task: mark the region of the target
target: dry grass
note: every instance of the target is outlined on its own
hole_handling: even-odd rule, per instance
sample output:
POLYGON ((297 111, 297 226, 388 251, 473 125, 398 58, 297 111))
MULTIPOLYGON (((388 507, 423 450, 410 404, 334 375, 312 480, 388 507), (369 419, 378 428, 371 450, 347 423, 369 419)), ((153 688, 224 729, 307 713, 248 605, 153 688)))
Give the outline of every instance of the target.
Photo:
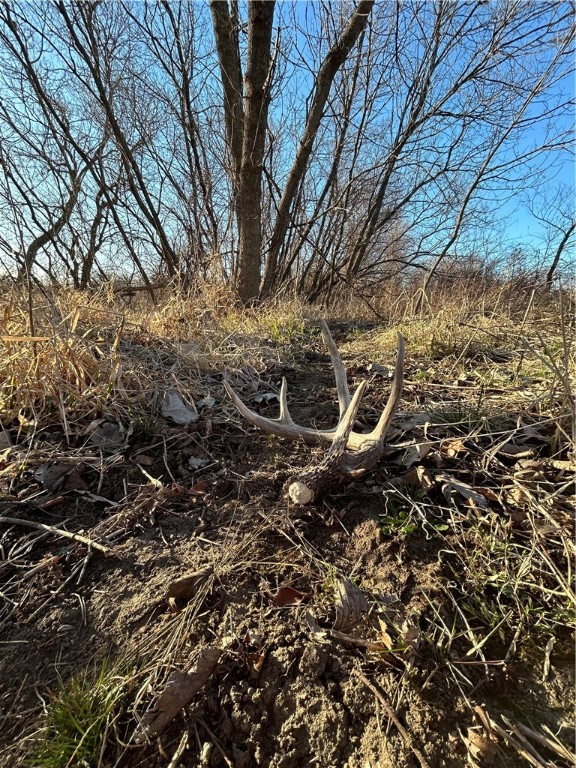
MULTIPOLYGON (((563 647, 574 626, 576 599, 573 589, 574 421, 572 309, 567 296, 512 296, 501 289, 481 298, 456 291, 434 294, 417 314, 411 296, 387 297, 387 306, 377 308, 388 320, 376 323, 364 304, 345 303, 329 311, 284 302, 253 310, 240 309, 228 294, 207 286, 192 297, 167 290, 155 306, 140 292, 128 303, 109 286, 89 295, 66 290, 32 297, 32 309, 16 294, 5 301, 0 348, 0 422, 16 446, 0 448, 0 474, 12 502, 43 495, 27 493, 26 471, 51 459, 96 462, 94 445, 87 451, 78 443, 90 423, 103 418, 136 432, 147 449, 180 437, 157 437, 159 393, 171 386, 194 400, 217 394, 212 422, 245 427, 221 395, 218 376, 226 371, 248 395, 273 386, 282 370, 295 364, 303 348, 321 350, 316 318, 337 319, 336 329, 347 340, 339 345, 352 378, 372 375, 375 390, 383 378, 368 364, 391 365, 398 329, 405 335, 408 355, 403 408, 385 474, 367 483, 367 493, 385 499, 385 511, 374 518, 383 536, 403 546, 417 530, 436 543, 443 580, 437 584, 419 620, 419 668, 412 668, 401 654, 384 654, 402 680, 425 692, 433 684, 456 686, 472 713, 478 708, 475 692, 517 656, 549 665, 554 642, 563 647), (56 434, 52 449, 46 433, 56 434)), ((306 460, 282 449, 267 451, 273 463, 245 476, 232 474, 234 487, 225 505, 227 521, 211 564, 211 577, 187 607, 158 625, 135 650, 146 660, 127 710, 139 717, 173 668, 189 662, 190 640, 203 624, 202 605, 219 583, 242 581, 246 574, 289 573, 293 584, 303 583, 329 605, 338 579, 356 576, 353 565, 331 561, 280 504, 272 507, 256 493, 246 501, 245 488, 262 477, 272 487, 288 463, 306 460)), ((109 545, 128 540, 135 527, 153 523, 163 510, 181 502, 166 459, 165 479, 125 487, 125 495, 88 534, 109 545)), ((0 566, 9 575, 2 586, 10 616, 27 581, 54 564, 48 559, 26 570, 13 571, 45 533, 22 536, 0 566)), ((504 722, 496 724, 520 755, 528 730, 504 722)), ((361 587, 378 616, 377 587, 359 574, 361 587)), ((71 580, 83 576, 90 557, 73 565, 71 580)), ((100 457, 101 477, 115 456, 100 457)), ((337 521, 339 513, 328 503, 323 511, 337 521)), ((229 437, 212 446, 209 432, 206 441, 215 454, 229 437)))

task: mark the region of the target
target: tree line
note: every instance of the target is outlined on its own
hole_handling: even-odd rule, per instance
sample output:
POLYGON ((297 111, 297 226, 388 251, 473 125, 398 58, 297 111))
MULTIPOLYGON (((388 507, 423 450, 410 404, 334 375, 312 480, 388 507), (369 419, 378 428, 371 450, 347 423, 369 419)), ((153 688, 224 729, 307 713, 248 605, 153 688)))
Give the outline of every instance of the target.
POLYGON ((554 171, 571 153, 569 85, 574 55, 574 15, 571 3, 521 0, 404 2, 275 3, 271 0, 212 0, 201 5, 193 0, 142 2, 123 0, 14 2, 0 4, 0 257, 5 274, 32 279, 68 280, 79 289, 112 277, 135 279, 150 287, 159 277, 177 278, 190 287, 200 280, 226 281, 246 304, 287 290, 314 301, 361 284, 365 289, 408 272, 421 272, 423 288, 444 265, 496 247, 502 233, 495 225, 497 210, 507 201, 524 195, 549 232, 549 260, 545 275, 550 281, 574 235, 571 190, 550 184, 554 171))

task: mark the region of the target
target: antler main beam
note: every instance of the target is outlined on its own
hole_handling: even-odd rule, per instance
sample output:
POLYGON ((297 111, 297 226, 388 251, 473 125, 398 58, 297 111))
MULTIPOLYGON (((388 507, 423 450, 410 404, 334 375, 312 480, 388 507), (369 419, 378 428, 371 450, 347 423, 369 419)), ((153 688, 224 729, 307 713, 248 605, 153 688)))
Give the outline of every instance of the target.
POLYGON ((277 419, 263 417, 245 405, 227 382, 224 382, 225 389, 236 407, 246 420, 263 431, 294 440, 303 440, 308 444, 329 443, 330 447, 325 459, 318 465, 305 469, 298 478, 294 478, 288 485, 288 495, 297 504, 309 504, 325 490, 343 480, 358 477, 374 467, 383 454, 385 444, 384 438, 401 398, 404 376, 404 339, 398 332, 398 348, 390 395, 375 428, 370 433, 358 433, 353 431, 354 422, 367 382, 363 381, 355 392, 354 397, 350 396, 345 369, 339 352, 326 323, 321 320, 322 335, 330 353, 335 375, 340 414, 338 425, 333 429, 320 430, 298 425, 291 418, 287 404, 287 382, 283 377, 280 395, 280 413, 277 419))

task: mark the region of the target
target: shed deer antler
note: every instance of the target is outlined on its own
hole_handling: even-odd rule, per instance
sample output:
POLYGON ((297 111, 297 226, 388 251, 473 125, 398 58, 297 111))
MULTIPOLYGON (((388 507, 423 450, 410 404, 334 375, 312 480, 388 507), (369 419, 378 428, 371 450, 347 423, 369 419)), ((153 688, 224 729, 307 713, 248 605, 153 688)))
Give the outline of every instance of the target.
POLYGON ((365 434, 354 432, 353 427, 360 402, 368 382, 362 381, 352 398, 350 394, 345 369, 339 352, 326 323, 323 319, 321 325, 323 338, 329 350, 335 374, 340 415, 338 425, 333 429, 316 429, 297 425, 290 416, 287 404, 287 382, 283 377, 280 395, 280 416, 276 419, 263 417, 246 406, 225 380, 224 387, 237 409, 246 420, 265 432, 295 440, 303 440, 308 444, 331 443, 326 457, 319 463, 304 470, 299 477, 291 480, 288 485, 288 493, 293 502, 302 505, 311 503, 325 490, 347 479, 357 478, 374 467, 383 454, 385 445, 384 438, 401 398, 404 375, 404 339, 398 332, 398 351, 389 398, 376 426, 371 432, 365 434))

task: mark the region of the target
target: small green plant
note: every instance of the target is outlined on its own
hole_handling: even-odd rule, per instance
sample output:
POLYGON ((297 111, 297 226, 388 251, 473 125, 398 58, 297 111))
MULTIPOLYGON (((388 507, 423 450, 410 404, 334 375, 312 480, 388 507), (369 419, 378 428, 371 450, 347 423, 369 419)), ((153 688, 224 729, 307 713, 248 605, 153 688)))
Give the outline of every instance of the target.
POLYGON ((273 340, 279 343, 286 343, 292 340, 293 336, 300 336, 303 332, 303 323, 300 321, 294 320, 286 322, 279 322, 273 319, 270 325, 270 335, 273 340))
MULTIPOLYGON (((458 427, 463 429, 467 433, 481 424, 483 420, 484 415, 482 411, 481 404, 475 405, 461 401, 457 401, 452 403, 447 404, 441 408, 429 410, 432 422, 439 425, 448 425, 454 428, 458 427)), ((460 431, 455 429, 454 431, 460 431)))
POLYGON ((133 427, 134 433, 142 440, 146 441, 152 439, 157 436, 162 426, 160 421, 154 417, 149 415, 140 413, 134 416, 133 423, 133 427))
POLYGON ((424 497, 424 492, 420 487, 407 483, 400 483, 395 486, 394 492, 386 492, 386 513, 373 516, 385 535, 392 535, 399 534, 409 535, 416 531, 418 527, 414 520, 413 514, 414 508, 424 497))
POLYGON ((29 764, 35 768, 90 768, 102 765, 105 754, 109 749, 118 720, 126 710, 133 675, 106 659, 95 672, 85 672, 60 685, 60 689, 47 707, 45 727, 42 734, 36 741, 33 755, 29 764))

